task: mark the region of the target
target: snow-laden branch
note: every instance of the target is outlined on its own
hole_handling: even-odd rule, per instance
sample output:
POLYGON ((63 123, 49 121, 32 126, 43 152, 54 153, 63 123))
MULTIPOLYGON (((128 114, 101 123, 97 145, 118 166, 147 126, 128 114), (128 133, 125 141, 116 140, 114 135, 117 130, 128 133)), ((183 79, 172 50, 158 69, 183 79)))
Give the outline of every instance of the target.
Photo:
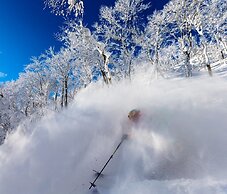
POLYGON ((71 14, 75 14, 76 17, 80 15, 83 15, 84 9, 83 0, 45 0, 45 7, 48 7, 52 9, 52 12, 56 14, 57 15, 67 16, 71 14))

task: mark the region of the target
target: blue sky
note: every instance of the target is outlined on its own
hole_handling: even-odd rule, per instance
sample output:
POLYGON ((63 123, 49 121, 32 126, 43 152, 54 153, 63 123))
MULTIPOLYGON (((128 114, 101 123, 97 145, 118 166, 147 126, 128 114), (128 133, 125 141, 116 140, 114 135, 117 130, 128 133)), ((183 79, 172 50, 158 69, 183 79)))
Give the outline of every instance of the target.
MULTIPOLYGON (((50 13, 50 9, 44 9, 44 5, 43 0, 19 0, 21 1, 13 0, 10 1, 6 0, 0 0, 0 82, 8 80, 17 79, 19 72, 23 71, 25 65, 29 63, 32 56, 38 56, 51 46, 59 49, 60 43, 55 38, 54 34, 58 32, 64 21, 63 18, 50 13)), ((84 23, 90 27, 98 18, 99 9, 101 5, 114 5, 115 0, 85 0, 85 8, 84 23)), ((150 2, 152 5, 150 12, 155 9, 161 9, 163 5, 169 1, 167 0, 145 0, 145 2, 150 2)))

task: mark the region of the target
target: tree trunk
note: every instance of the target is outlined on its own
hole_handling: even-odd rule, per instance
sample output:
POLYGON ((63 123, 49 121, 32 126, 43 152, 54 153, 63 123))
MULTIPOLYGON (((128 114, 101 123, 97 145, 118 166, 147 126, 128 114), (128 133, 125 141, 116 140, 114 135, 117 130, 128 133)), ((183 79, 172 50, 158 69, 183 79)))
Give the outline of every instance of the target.
POLYGON ((215 35, 215 38, 217 42, 217 49, 218 47, 222 50, 220 51, 221 53, 221 58, 224 59, 225 59, 225 52, 227 55, 227 47, 225 43, 225 42, 222 41, 222 38, 217 35, 215 35))
POLYGON ((102 55, 103 57, 104 63, 104 67, 106 74, 107 84, 111 84, 111 76, 108 65, 108 58, 104 53, 104 51, 102 55))
POLYGON ((210 64, 205 65, 207 66, 208 72, 211 77, 212 75, 212 70, 210 64))
POLYGON ((57 102, 58 96, 58 92, 56 90, 54 97, 54 102, 55 110, 57 110, 57 102))
POLYGON ((108 79, 106 75, 106 72, 102 69, 100 69, 104 82, 104 83, 108 85, 108 79))
POLYGON ((227 52, 226 43, 221 39, 223 38, 219 38, 219 43, 222 48, 221 53, 222 59, 225 59, 225 54, 227 54, 227 52))
POLYGON ((58 92, 55 92, 54 99, 55 103, 57 100, 58 96, 58 92))
POLYGON ((156 80, 158 78, 159 68, 159 59, 158 46, 158 42, 156 42, 155 51, 154 67, 154 73, 156 80))
POLYGON ((190 63, 190 53, 187 51, 184 52, 185 56, 185 73, 186 77, 192 77, 192 65, 190 63))
POLYGON ((68 76, 65 76, 64 85, 65 92, 63 93, 65 94, 64 101, 65 107, 69 106, 68 105, 68 76))
POLYGON ((61 99, 61 106, 63 109, 64 105, 64 90, 65 92, 64 85, 64 81, 62 85, 61 99))
POLYGON ((28 117, 28 113, 29 105, 27 105, 25 109, 25 116, 28 117))
POLYGON ((208 70, 209 75, 212 76, 212 70, 210 65, 209 58, 207 52, 207 46, 203 44, 202 44, 204 48, 203 51, 203 52, 205 59, 205 64, 208 70))
POLYGON ((128 68, 129 79, 131 82, 131 78, 132 66, 132 59, 130 59, 129 64, 129 68, 128 66, 129 70, 128 68))

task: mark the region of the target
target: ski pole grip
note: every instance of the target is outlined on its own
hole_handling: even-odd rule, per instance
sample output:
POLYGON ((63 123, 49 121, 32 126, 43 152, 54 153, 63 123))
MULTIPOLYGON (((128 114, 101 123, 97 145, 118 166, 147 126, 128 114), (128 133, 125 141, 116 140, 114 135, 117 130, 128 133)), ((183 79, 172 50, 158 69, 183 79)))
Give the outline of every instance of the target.
POLYGON ((124 140, 128 138, 128 134, 123 134, 122 138, 120 139, 123 140, 124 140))

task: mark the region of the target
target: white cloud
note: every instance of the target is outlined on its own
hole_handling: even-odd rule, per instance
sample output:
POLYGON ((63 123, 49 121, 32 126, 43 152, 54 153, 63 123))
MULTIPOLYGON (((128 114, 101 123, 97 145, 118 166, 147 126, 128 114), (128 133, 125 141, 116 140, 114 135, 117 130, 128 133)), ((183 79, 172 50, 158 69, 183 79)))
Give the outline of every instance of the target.
MULTIPOLYGON (((0 78, 6 77, 8 75, 2 72, 0 72, 0 78)), ((0 54, 1 54, 1 53, 0 52, 0 54)))

